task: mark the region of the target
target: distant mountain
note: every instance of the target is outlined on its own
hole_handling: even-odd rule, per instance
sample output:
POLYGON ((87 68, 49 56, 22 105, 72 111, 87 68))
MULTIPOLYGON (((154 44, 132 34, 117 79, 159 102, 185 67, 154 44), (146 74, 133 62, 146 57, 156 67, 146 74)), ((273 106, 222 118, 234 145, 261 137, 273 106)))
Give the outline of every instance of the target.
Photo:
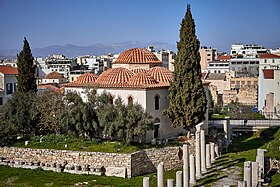
MULTIPOLYGON (((92 45, 86 46, 79 46, 70 44, 62 45, 55 45, 42 48, 32 48, 32 53, 34 57, 46 57, 53 54, 62 54, 68 57, 73 57, 85 55, 99 55, 111 53, 116 54, 116 53, 120 53, 128 49, 138 47, 144 48, 153 45, 156 50, 163 49, 169 49, 174 51, 176 46, 168 43, 161 42, 147 43, 141 42, 129 41, 127 42, 122 42, 111 44, 105 44, 97 43, 92 45)), ((13 49, 11 50, 0 50, 0 57, 16 57, 16 55, 21 50, 13 49)))

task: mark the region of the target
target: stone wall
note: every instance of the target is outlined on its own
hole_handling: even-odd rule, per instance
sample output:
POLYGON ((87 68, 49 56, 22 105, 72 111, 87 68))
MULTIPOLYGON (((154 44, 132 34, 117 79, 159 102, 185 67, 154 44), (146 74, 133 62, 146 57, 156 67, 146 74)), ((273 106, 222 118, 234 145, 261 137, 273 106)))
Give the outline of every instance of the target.
POLYGON ((131 167, 133 176, 136 176, 141 175, 147 173, 147 171, 151 172, 155 172, 157 167, 160 162, 164 162, 164 166, 166 170, 176 169, 177 168, 182 165, 182 148, 180 147, 165 147, 167 148, 155 149, 149 149, 140 151, 132 154, 131 157, 131 167))
MULTIPOLYGON (((129 177, 128 178, 156 171, 156 168, 159 162, 164 162, 165 168, 167 170, 175 169, 182 165, 182 147, 168 147, 157 149, 156 148, 143 150, 129 154, 93 152, 86 152, 66 150, 40 149, 9 147, 0 147, 0 165, 7 165, 15 167, 35 169, 40 167, 46 170, 51 170, 57 172, 66 172, 78 174, 90 174, 111 176, 124 177, 122 178, 129 177)), ((192 147, 191 150, 195 150, 192 147)))

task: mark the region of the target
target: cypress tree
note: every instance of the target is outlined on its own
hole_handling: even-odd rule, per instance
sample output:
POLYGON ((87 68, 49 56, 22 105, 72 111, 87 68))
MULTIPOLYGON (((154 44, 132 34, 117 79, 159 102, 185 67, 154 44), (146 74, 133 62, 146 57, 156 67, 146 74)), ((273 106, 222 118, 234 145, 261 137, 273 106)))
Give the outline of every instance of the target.
POLYGON ((24 38, 24 43, 22 51, 17 56, 18 60, 17 61, 18 72, 17 81, 18 79, 17 91, 21 93, 26 93, 30 91, 32 91, 36 92, 37 90, 36 80, 35 75, 35 71, 36 67, 33 62, 34 58, 33 58, 29 44, 26 38, 24 38))
POLYGON ((201 76, 200 56, 199 51, 200 43, 196 36, 195 31, 195 23, 190 9, 190 5, 188 3, 187 10, 185 16, 182 20, 180 32, 180 39, 177 43, 177 50, 178 48, 177 56, 174 63, 174 71, 173 80, 170 85, 168 99, 169 97, 169 107, 164 112, 172 121, 174 127, 179 126, 186 129, 193 127, 204 119, 204 115, 206 111, 206 106, 207 102, 206 97, 202 83, 201 76))

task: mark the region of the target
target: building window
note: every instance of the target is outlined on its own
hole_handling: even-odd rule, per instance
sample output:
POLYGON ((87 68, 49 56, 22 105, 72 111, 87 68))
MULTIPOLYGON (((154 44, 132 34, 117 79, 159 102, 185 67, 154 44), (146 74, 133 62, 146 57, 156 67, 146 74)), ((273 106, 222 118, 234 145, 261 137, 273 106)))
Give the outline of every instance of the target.
POLYGON ((14 92, 16 92, 17 88, 17 83, 14 83, 14 92))
POLYGON ((250 85, 251 85, 251 81, 247 81, 247 84, 250 85))
POLYGON ((254 81, 254 85, 257 85, 259 83, 256 81, 254 81))
POLYGON ((159 102, 160 98, 159 95, 155 95, 154 100, 155 98, 155 110, 159 110, 159 102))
POLYGON ((6 87, 7 91, 6 89, 6 94, 12 94, 13 92, 13 87, 12 89, 13 85, 12 83, 8 83, 7 82, 6 87))
POLYGON ((241 84, 244 85, 245 85, 245 81, 241 81, 241 84))
POLYGON ((0 105, 3 105, 3 97, 0 97, 0 105))
POLYGON ((133 105, 133 98, 134 97, 130 96, 128 98, 128 105, 133 105))
POLYGON ((235 84, 235 81, 231 81, 231 84, 235 84))
POLYGON ((160 121, 157 117, 154 122, 154 138, 158 138, 159 136, 159 135, 160 121))

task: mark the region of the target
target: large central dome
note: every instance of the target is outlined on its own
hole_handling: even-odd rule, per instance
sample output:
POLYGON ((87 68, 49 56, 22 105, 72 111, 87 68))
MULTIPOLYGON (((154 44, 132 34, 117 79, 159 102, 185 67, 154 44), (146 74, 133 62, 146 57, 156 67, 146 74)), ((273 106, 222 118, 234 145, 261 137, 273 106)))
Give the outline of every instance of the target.
POLYGON ((162 62, 151 52, 147 49, 143 48, 134 48, 127 50, 120 54, 119 56, 113 64, 162 64, 162 62))

